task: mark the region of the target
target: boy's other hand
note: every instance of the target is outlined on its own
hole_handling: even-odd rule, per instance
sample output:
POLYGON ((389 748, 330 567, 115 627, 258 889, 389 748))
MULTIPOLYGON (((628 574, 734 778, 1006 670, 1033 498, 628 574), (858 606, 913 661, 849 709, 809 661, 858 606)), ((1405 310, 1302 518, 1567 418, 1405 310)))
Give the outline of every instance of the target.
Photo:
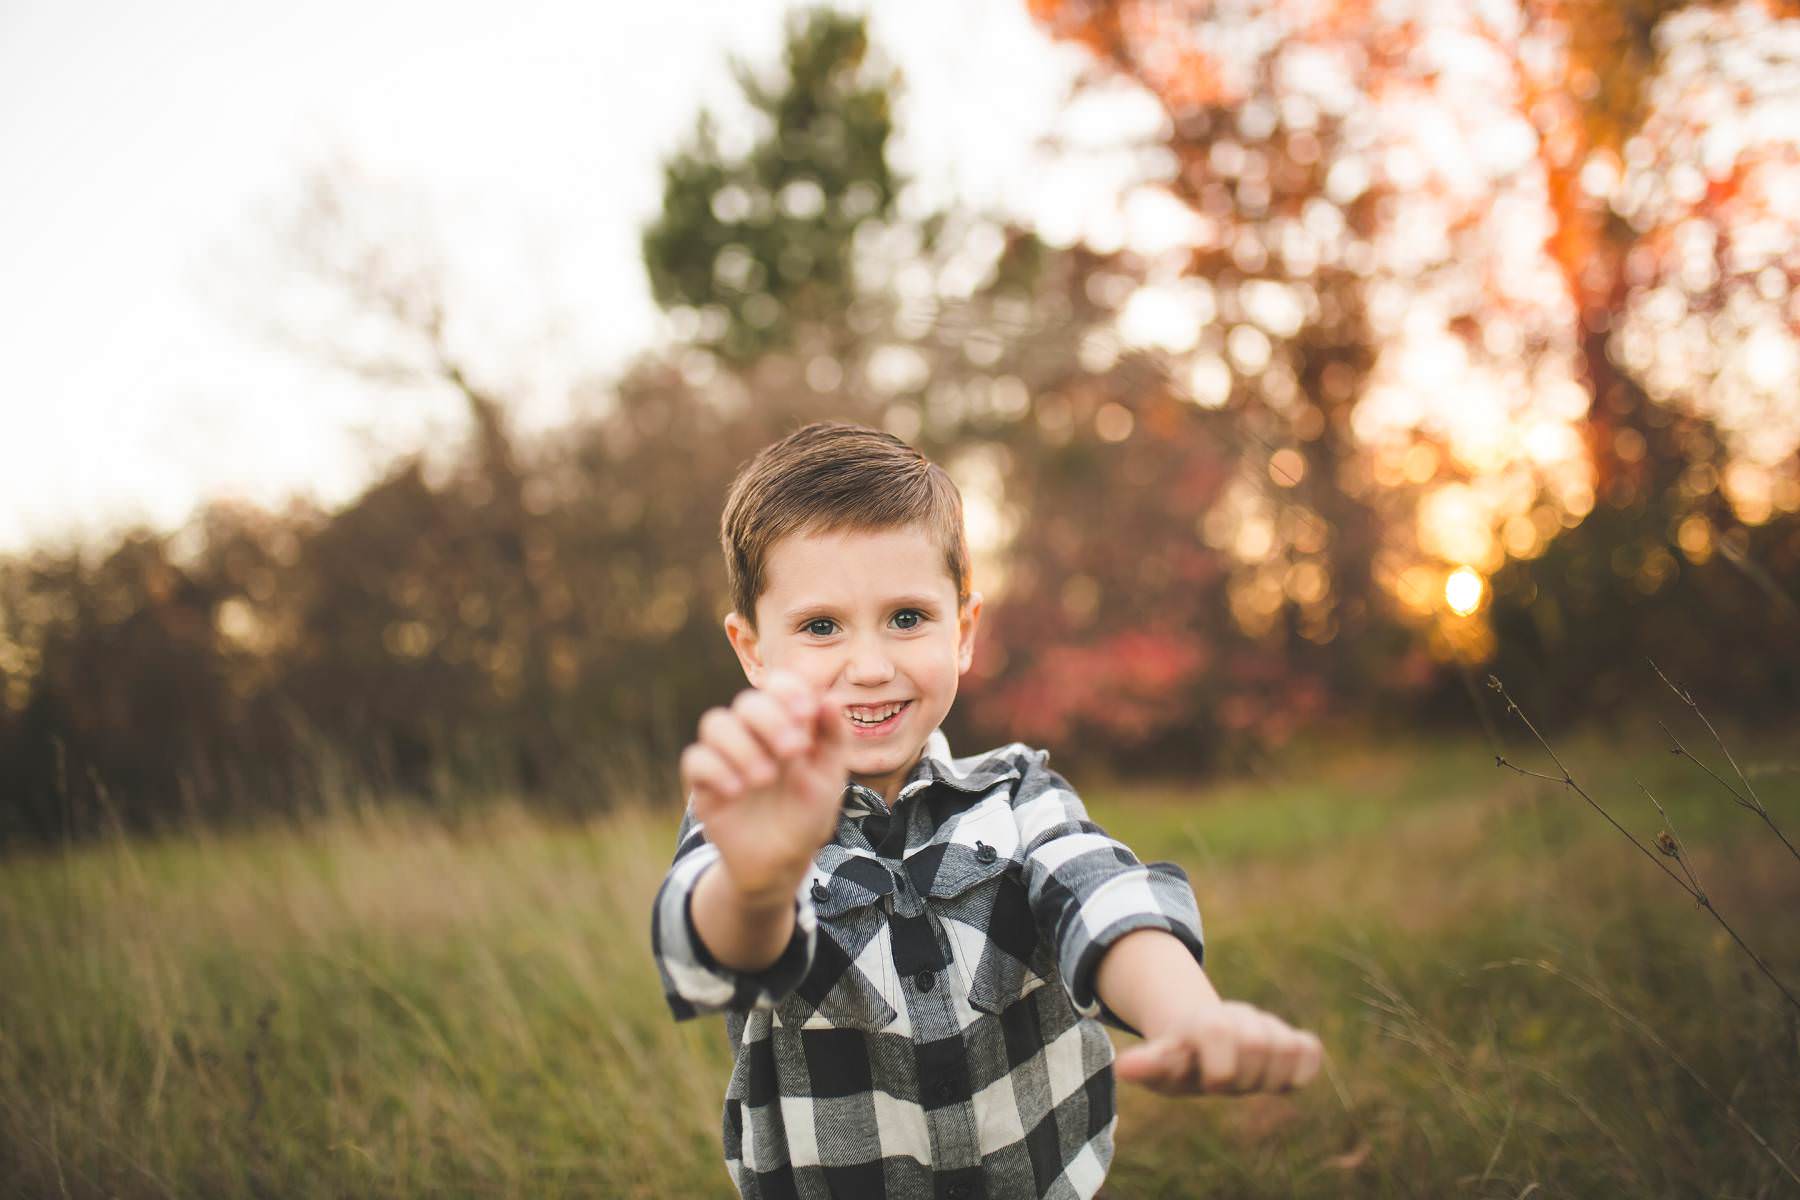
POLYGON ((1289 1091, 1311 1082, 1320 1068, 1323 1053, 1321 1041, 1312 1033, 1295 1029, 1271 1014, 1239 1001, 1224 1001, 1206 1006, 1153 1038, 1118 1055, 1115 1066, 1116 1077, 1165 1094, 1240 1094, 1289 1091))
POLYGON ((843 723, 798 676, 771 671, 762 688, 744 690, 725 708, 714 708, 701 717, 697 740, 686 748, 680 759, 681 780, 708 840, 719 849, 723 867, 743 902, 766 905, 787 901, 797 889, 816 852, 835 833, 846 781, 849 734, 843 723))

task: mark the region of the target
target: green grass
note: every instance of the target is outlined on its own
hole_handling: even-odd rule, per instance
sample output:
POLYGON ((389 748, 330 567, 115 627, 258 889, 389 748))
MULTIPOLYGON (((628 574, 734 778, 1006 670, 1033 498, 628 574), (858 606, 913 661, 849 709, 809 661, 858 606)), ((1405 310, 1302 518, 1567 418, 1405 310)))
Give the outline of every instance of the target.
MULTIPOLYGON (((721 1023, 668 1020, 647 950, 647 906, 671 850, 675 813, 623 810, 575 828, 501 808, 453 827, 388 810, 249 835, 111 843, 0 862, 0 1190, 27 1196, 729 1196, 716 1139, 727 1060, 721 1023)), ((1473 742, 1312 753, 1283 776, 1196 788, 1095 786, 1090 811, 1146 857, 1180 861, 1193 879, 1207 924, 1210 972, 1220 988, 1320 1031, 1331 1054, 1330 1077, 1294 1096, 1176 1102, 1126 1088, 1110 1196, 1429 1196, 1614 1195, 1777 1196, 1800 1190, 1675 1059, 1678 1055, 1791 1163, 1800 1163, 1800 1022, 1713 921, 1563 788, 1506 774, 1473 742)), ((1668 806, 1718 907, 1792 986, 1800 979, 1800 863, 1693 766, 1658 750, 1586 740, 1565 756, 1579 779, 1646 837, 1660 824, 1632 783, 1639 778, 1668 806)), ((1772 768, 1752 781, 1789 833, 1800 833, 1800 775, 1771 746, 1739 757, 1772 768)))

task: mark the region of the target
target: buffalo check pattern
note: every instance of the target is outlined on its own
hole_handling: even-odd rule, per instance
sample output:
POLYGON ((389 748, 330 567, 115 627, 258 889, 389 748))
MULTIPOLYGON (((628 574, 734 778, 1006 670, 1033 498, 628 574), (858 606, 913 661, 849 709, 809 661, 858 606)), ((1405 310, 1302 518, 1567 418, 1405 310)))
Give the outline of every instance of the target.
POLYGON ((1101 1023, 1125 1027, 1096 996, 1092 980, 1104 950, 1130 930, 1162 928, 1202 958, 1202 927, 1187 876, 1173 863, 1145 864, 1091 821, 1069 784, 1045 765, 1046 753, 1015 743, 980 756, 952 759, 942 732, 934 732, 890 810, 878 794, 854 784, 847 787, 837 834, 818 854, 796 897, 795 933, 777 961, 761 973, 732 972, 714 961, 694 931, 688 904, 695 881, 719 856, 689 810, 681 826, 675 858, 653 906, 652 940, 668 1004, 679 1019, 722 1010, 736 1056, 725 1099, 723 1138, 728 1171, 744 1200, 998 1200, 1093 1197, 1111 1161, 1115 1123, 1111 1044, 1101 1023))

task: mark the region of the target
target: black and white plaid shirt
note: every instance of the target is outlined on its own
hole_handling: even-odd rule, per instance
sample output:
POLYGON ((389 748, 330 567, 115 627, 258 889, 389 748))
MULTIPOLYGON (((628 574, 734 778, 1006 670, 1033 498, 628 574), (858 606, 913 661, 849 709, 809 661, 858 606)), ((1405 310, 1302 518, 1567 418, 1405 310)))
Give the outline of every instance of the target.
POLYGON ((744 1200, 949 1200, 1092 1197, 1111 1163, 1115 1119, 1111 1043, 1099 1022, 1123 1026, 1094 992, 1094 972, 1107 946, 1140 927, 1167 930, 1202 957, 1202 928, 1193 895, 1182 869, 1170 863, 1145 864, 1089 820, 1081 801, 1039 752, 1016 743, 980 756, 951 760, 941 731, 933 733, 891 810, 874 791, 851 784, 835 838, 820 850, 797 896, 795 935, 774 965, 754 975, 721 968, 696 936, 688 907, 694 883, 719 856, 689 810, 679 832, 677 853, 652 910, 652 940, 668 1002, 678 1020, 723 1009, 736 1055, 724 1102, 724 1146, 728 1169, 744 1200))

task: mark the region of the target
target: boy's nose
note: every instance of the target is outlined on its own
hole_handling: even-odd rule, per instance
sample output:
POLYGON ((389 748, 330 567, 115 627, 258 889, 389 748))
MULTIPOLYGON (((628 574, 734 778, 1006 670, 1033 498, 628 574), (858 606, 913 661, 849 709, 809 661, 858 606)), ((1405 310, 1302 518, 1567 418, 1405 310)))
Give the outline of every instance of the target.
POLYGON ((891 659, 876 646, 854 648, 845 667, 845 682, 855 686, 875 686, 886 682, 892 678, 895 672, 891 659))

